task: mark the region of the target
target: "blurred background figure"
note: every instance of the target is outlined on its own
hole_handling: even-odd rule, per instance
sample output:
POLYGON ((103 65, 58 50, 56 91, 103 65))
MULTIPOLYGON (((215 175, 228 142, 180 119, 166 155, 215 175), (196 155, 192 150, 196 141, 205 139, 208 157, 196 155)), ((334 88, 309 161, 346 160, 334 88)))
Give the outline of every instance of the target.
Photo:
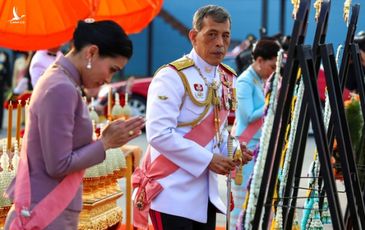
MULTIPOLYGON (((236 137, 240 137, 241 135, 250 136, 244 139, 247 143, 247 148, 252 151, 254 150, 259 142, 261 134, 261 127, 260 122, 264 114, 265 99, 264 94, 264 85, 266 81, 276 69, 277 53, 281 47, 278 41, 272 38, 270 39, 261 39, 253 46, 252 55, 251 57, 253 61, 251 65, 239 76, 236 83, 238 106, 236 113, 235 127, 233 133, 236 137)), ((243 180, 241 185, 237 185, 233 182, 232 189, 235 207, 232 213, 231 224, 231 229, 235 229, 236 222, 242 209, 242 207, 246 193, 249 178, 252 173, 254 165, 254 159, 244 166, 242 172, 243 180)))
POLYGON ((355 42, 358 43, 360 49, 361 55, 361 62, 364 67, 365 65, 365 31, 360 31, 355 38, 355 42))
MULTIPOLYGON (((235 57, 236 71, 238 75, 242 73, 245 70, 253 63, 252 54, 253 46, 254 44, 257 40, 255 36, 251 34, 248 34, 246 38, 240 45, 235 47, 229 54, 230 55, 235 57)), ((285 35, 279 33, 272 36, 263 38, 261 39, 270 40, 274 40, 279 42, 285 53, 288 49, 290 44, 291 36, 285 35)), ((287 55, 284 55, 284 60, 283 64, 285 64, 285 56, 287 55)))
MULTIPOLYGON (((11 85, 11 76, 10 61, 9 57, 8 52, 1 50, 0 53, 0 106, 2 106, 4 102, 5 94, 7 92, 11 85)), ((1 107, 0 112, 0 130, 2 129, 3 115, 3 110, 1 107)))
POLYGON ((33 52, 18 52, 15 59, 13 69, 12 86, 13 90, 13 94, 18 95, 23 93, 28 90, 32 90, 31 84, 30 82, 29 69, 30 61, 32 57, 33 52))
POLYGON ((253 44, 257 41, 256 37, 252 34, 248 34, 245 40, 241 43, 239 47, 235 47, 232 51, 233 52, 236 54, 235 63, 236 61, 237 70, 236 68, 237 74, 241 74, 244 70, 248 68, 248 67, 252 62, 252 58, 251 56, 253 44))
MULTIPOLYGON (((351 98, 351 92, 354 93, 358 93, 358 88, 355 74, 355 70, 354 65, 352 60, 350 58, 350 62, 348 70, 347 79, 347 80, 345 84, 345 88, 343 92, 343 100, 347 100, 351 98)), ((354 43, 357 43, 359 47, 360 52, 360 56, 362 68, 362 70, 365 74, 365 31, 361 31, 356 34, 356 35, 354 39, 354 43)), ((324 106, 325 101, 326 83, 326 78, 325 76, 323 67, 321 66, 320 71, 319 69, 317 84, 318 85, 319 95, 322 103, 324 106)))
MULTIPOLYGON (((357 43, 359 47, 360 53, 361 62, 363 73, 365 70, 365 31, 361 31, 357 33, 354 39, 354 43, 357 43)), ((346 86, 347 89, 353 92, 357 92, 358 91, 356 79, 355 75, 355 71, 353 63, 351 62, 349 68, 348 76, 346 86)))
POLYGON ((60 50, 60 46, 56 46, 58 47, 51 48, 47 50, 40 50, 36 51, 32 59, 31 60, 29 70, 31 81, 32 87, 34 88, 37 82, 41 76, 50 65, 55 61, 58 56, 62 55, 62 53, 60 50))

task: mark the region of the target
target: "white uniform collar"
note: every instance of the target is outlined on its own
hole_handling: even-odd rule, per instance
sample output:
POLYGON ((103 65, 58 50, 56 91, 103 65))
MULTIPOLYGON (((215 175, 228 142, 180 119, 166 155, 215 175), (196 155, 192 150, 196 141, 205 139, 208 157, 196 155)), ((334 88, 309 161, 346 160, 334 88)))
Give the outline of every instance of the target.
POLYGON ((217 70, 217 66, 215 66, 211 65, 206 62, 196 53, 195 49, 192 49, 190 53, 187 56, 192 59, 197 67, 201 70, 202 74, 208 78, 214 78, 216 74, 217 70))

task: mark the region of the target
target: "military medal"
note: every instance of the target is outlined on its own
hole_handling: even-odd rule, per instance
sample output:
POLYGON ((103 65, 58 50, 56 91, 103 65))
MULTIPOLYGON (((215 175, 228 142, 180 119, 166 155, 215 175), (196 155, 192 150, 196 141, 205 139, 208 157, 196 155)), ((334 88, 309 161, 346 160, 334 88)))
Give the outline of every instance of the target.
POLYGON ((195 93, 193 94, 198 98, 203 98, 204 94, 203 92, 204 90, 203 85, 198 83, 194 83, 193 87, 194 86, 195 93))

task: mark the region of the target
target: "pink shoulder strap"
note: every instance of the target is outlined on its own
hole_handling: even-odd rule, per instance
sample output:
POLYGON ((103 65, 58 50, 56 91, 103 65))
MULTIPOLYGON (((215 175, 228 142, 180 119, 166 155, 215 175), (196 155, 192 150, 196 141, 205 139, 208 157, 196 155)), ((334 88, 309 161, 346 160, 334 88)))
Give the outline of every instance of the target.
MULTIPOLYGON (((248 143, 259 130, 262 127, 263 123, 263 119, 261 118, 258 119, 250 123, 249 124, 246 128, 241 134, 238 138, 240 143, 244 143, 242 142, 248 143)), ((235 136, 236 128, 236 119, 231 130, 232 135, 235 136)))
POLYGON ((62 211, 69 205, 79 188, 83 178, 84 170, 82 171, 73 173, 67 176, 41 201, 30 211, 31 197, 31 191, 29 171, 28 161, 26 151, 21 151, 21 159, 19 163, 16 181, 15 198, 14 196, 15 211, 17 215, 9 227, 13 230, 24 229, 43 229, 46 227, 59 216, 62 211))

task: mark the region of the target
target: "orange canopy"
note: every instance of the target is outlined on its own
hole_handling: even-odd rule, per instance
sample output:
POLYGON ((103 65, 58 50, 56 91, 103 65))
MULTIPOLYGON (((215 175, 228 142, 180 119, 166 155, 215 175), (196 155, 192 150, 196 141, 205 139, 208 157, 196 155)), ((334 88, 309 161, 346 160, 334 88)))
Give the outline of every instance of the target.
POLYGON ((35 50, 55 47, 65 42, 69 41, 72 37, 72 33, 78 21, 87 17, 90 13, 90 6, 88 0, 11 0, 0 0, 0 47, 4 47, 16 50, 35 50))
POLYGON ((0 47, 23 51, 45 49, 55 47, 69 41, 76 26, 78 21, 89 17, 93 17, 97 20, 113 20, 123 27, 127 34, 138 33, 148 25, 159 12, 162 6, 163 0, 10 0, 0 0, 0 47))
POLYGON ((153 19, 159 12, 163 4, 163 0, 102 0, 91 0, 94 7, 91 17, 93 17, 97 20, 104 20, 108 19, 116 22, 125 30, 127 34, 137 33, 144 29, 153 19))

